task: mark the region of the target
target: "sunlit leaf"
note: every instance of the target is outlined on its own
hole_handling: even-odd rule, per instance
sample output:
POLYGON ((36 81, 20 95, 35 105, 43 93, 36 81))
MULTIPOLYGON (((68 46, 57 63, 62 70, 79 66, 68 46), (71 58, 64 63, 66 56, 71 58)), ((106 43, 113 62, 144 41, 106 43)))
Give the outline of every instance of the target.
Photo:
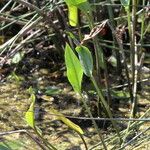
POLYGON ((28 110, 25 115, 25 118, 27 123, 30 127, 35 128, 35 124, 34 113, 34 108, 35 100, 35 96, 33 93, 30 98, 32 102, 28 110))
POLYGON ((22 59, 24 55, 24 53, 23 52, 20 52, 16 53, 12 59, 12 63, 15 64, 19 63, 22 59))
POLYGON ((30 98, 31 102, 30 106, 28 110, 25 115, 25 117, 27 124, 31 127, 41 135, 42 135, 42 131, 35 125, 35 115, 34 111, 35 99, 35 95, 33 94, 31 94, 30 98))
POLYGON ((65 51, 65 62, 67 69, 67 75, 68 79, 72 86, 75 91, 79 93, 81 92, 81 85, 83 74, 83 70, 81 65, 80 62, 77 57, 74 53, 71 48, 68 44, 66 44, 65 51))
POLYGON ((68 4, 66 5, 71 5, 76 6, 87 1, 88 0, 66 0, 64 1, 68 4))
POLYGON ((60 120, 64 123, 69 127, 75 131, 81 134, 84 134, 83 130, 77 125, 68 119, 62 114, 56 110, 55 109, 51 109, 51 112, 55 114, 58 120, 60 120))
POLYGON ((92 76, 93 66, 93 62, 92 55, 88 48, 84 46, 77 46, 76 49, 77 53, 78 51, 79 58, 83 68, 85 74, 90 77, 92 76))
POLYGON ((88 1, 86 0, 65 0, 66 3, 68 7, 69 20, 69 24, 72 26, 77 26, 78 22, 78 9, 79 9, 86 14, 87 13, 90 11, 90 5, 88 1))
POLYGON ((70 5, 69 7, 68 5, 68 10, 69 18, 68 16, 69 20, 69 24, 74 27, 77 26, 78 22, 78 8, 76 6, 70 5))

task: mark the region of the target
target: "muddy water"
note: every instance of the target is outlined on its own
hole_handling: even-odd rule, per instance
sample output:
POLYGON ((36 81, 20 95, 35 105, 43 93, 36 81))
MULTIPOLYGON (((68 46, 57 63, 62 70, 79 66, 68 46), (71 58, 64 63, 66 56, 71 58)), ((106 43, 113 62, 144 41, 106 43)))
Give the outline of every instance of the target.
MULTIPOLYGON (((51 143, 55 145, 58 150, 73 149, 79 150, 82 149, 84 150, 84 146, 81 140, 78 135, 68 128, 67 126, 56 120, 56 117, 52 116, 49 111, 52 106, 56 107, 60 111, 65 114, 72 115, 78 115, 81 111, 81 103, 77 95, 71 91, 71 87, 64 83, 56 83, 50 79, 54 73, 48 78, 48 72, 43 69, 39 73, 35 73, 34 78, 31 79, 31 83, 27 83, 25 80, 18 82, 13 80, 0 83, 0 132, 12 131, 16 130, 25 129, 29 130, 30 133, 35 136, 33 132, 27 125, 24 119, 25 113, 29 107, 30 103, 29 96, 27 89, 32 84, 34 88, 41 89, 37 91, 37 95, 36 112, 36 122, 38 126, 42 129, 44 137, 51 143), (42 89, 47 86, 53 86, 57 87, 61 89, 61 93, 56 95, 51 96, 47 96, 42 93, 42 89)), ((12 149, 19 149, 23 150, 27 149, 31 150, 40 149, 35 142, 31 139, 25 134, 16 133, 16 134, 7 135, 0 139, 0 141, 4 141, 8 142, 15 141, 15 144, 13 143, 10 144, 12 149), (20 141, 16 145, 16 141, 20 141)), ((83 129, 85 133, 85 138, 89 147, 99 142, 97 135, 92 127, 87 127, 83 129)), ((142 91, 142 97, 138 99, 141 105, 139 108, 139 116, 143 114, 149 105, 149 101, 148 96, 149 98, 148 86, 146 92, 142 91)), ((122 102, 118 114, 122 113, 122 115, 130 113, 128 108, 125 108, 125 103, 127 102, 122 102)), ((109 130, 102 130, 103 135, 108 137, 114 133, 109 130)), ((142 131, 143 130, 150 125, 149 123, 145 123, 144 125, 140 127, 142 131)), ((150 134, 148 131, 147 134, 148 136, 150 134)))

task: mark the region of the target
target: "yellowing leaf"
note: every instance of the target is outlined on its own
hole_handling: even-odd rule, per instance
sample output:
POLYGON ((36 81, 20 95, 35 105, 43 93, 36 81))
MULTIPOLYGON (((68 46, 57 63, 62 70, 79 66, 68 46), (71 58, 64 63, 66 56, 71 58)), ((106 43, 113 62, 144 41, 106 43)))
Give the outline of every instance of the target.
POLYGON ((40 128, 38 128, 35 124, 35 119, 34 115, 35 117, 34 112, 35 99, 35 95, 33 94, 31 94, 30 98, 32 102, 28 110, 25 115, 25 117, 27 124, 31 127, 37 132, 41 135, 42 135, 42 130, 41 132, 40 128))
POLYGON ((32 102, 28 110, 25 115, 25 117, 27 124, 33 128, 35 128, 34 114, 34 108, 35 100, 35 96, 33 93, 30 98, 32 102))
POLYGON ((57 115, 58 120, 60 120, 64 123, 69 127, 75 131, 81 134, 84 134, 83 130, 77 125, 68 119, 62 114, 56 110, 55 109, 51 109, 51 112, 55 114, 56 115, 57 115))
POLYGON ((82 3, 87 2, 87 0, 65 0, 65 1, 67 5, 71 5, 76 6, 82 3))
POLYGON ((68 5, 68 9, 69 17, 68 16, 69 20, 69 24, 74 27, 77 26, 78 22, 78 8, 77 7, 72 5, 68 5))

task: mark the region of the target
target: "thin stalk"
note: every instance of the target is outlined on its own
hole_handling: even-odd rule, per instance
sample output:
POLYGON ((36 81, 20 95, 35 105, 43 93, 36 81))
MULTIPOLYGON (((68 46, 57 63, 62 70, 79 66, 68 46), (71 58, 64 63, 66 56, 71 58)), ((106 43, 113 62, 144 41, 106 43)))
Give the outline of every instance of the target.
MULTIPOLYGON (((135 41, 134 43, 135 33, 135 22, 131 22, 131 18, 130 14, 131 14, 129 5, 126 9, 127 15, 128 29, 129 34, 130 46, 130 54, 131 52, 130 57, 131 66, 132 74, 132 82, 134 82, 134 69, 135 71, 134 62, 134 47, 135 41)), ((136 16, 135 12, 137 11, 133 10, 134 5, 132 8, 132 21, 135 21, 135 14, 136 16)), ((133 102, 133 98, 132 96, 131 102, 133 102)))
POLYGON ((110 88, 109 81, 108 69, 107 66, 106 61, 104 61, 105 68, 104 72, 105 80, 105 85, 107 92, 106 91, 107 95, 108 105, 111 106, 112 104, 112 100, 110 88))
MULTIPOLYGON (((95 51, 96 61, 96 66, 97 76, 100 77, 101 76, 100 73, 100 68, 104 68, 104 60, 103 53, 102 49, 99 44, 98 41, 97 37, 96 36, 93 40, 94 47, 95 51)), ((87 13, 86 16, 88 20, 90 29, 92 30, 94 27, 94 23, 92 15, 91 15, 87 13)), ((99 81, 100 83, 100 80, 99 81)))
MULTIPOLYGON (((143 43, 144 31, 145 26, 145 22, 143 21, 145 21, 144 17, 145 13, 145 11, 144 10, 142 16, 141 20, 142 18, 141 27, 141 35, 140 39, 141 43, 143 43)), ((143 0, 143 6, 145 6, 145 0, 143 0)))
MULTIPOLYGON (((109 18, 112 28, 115 28, 116 23, 115 25, 114 15, 112 7, 112 1, 111 0, 107 0, 107 3, 110 4, 106 7, 108 8, 109 18)), ((115 53, 117 61, 117 70, 116 68, 118 77, 120 77, 122 73, 121 61, 120 56, 120 52, 119 51, 115 51, 115 53)), ((117 42, 113 34, 112 33, 113 39, 114 42, 113 43, 114 48, 115 46, 117 43, 117 42)), ((119 81, 121 82, 121 78, 119 81)))
MULTIPOLYGON (((113 118, 112 114, 108 105, 103 96, 102 91, 98 86, 93 76, 90 77, 92 78, 90 78, 96 90, 99 97, 100 98, 103 105, 108 114, 109 117, 112 118, 113 118)), ((118 130, 116 123, 116 121, 112 120, 111 119, 112 125, 113 123, 114 129, 115 129, 120 141, 120 145, 122 143, 122 139, 118 130)))
POLYGON ((45 7, 41 9, 40 9, 34 5, 31 4, 31 3, 21 0, 13 0, 15 1, 22 4, 23 5, 31 9, 32 10, 36 11, 37 13, 38 14, 45 19, 47 24, 53 28, 56 34, 57 36, 58 34, 59 40, 62 46, 65 42, 65 40, 61 33, 61 32, 54 23, 51 19, 50 16, 47 15, 44 11, 44 9, 45 7))
POLYGON ((148 127, 148 128, 144 130, 144 131, 139 133, 139 134, 134 137, 129 141, 121 148, 118 150, 122 150, 130 144, 140 136, 146 132, 150 129, 150 127, 148 127))
POLYGON ((37 130, 35 126, 34 130, 35 132, 45 145, 49 150, 57 150, 53 145, 43 138, 37 130))
POLYGON ((82 140, 85 147, 85 150, 89 150, 88 149, 86 142, 84 138, 81 134, 77 132, 80 137, 82 140))
POLYGON ((108 21, 108 24, 110 28, 111 29, 114 36, 115 37, 118 44, 119 48, 120 49, 122 53, 120 54, 122 54, 122 58, 124 62, 125 72, 127 79, 128 87, 130 95, 130 98, 132 102, 133 100, 132 87, 130 82, 129 73, 127 65, 126 57, 124 52, 122 40, 119 39, 116 34, 114 29, 113 28, 109 23, 108 21))
POLYGON ((133 4, 132 9, 132 23, 131 30, 132 30, 130 34, 131 34, 130 37, 131 35, 131 40, 130 38, 131 44, 130 42, 131 46, 130 44, 131 55, 131 59, 132 73, 132 80, 134 84, 135 72, 135 64, 136 66, 135 61, 135 45, 136 41, 135 43, 135 37, 136 25, 137 21, 136 17, 136 13, 137 5, 136 7, 137 3, 137 0, 132 0, 132 6, 133 4))
POLYGON ((9 5, 12 1, 13 0, 10 0, 4 5, 5 6, 0 9, 0 13, 2 13, 2 11, 4 11, 9 5))
MULTIPOLYGON (((137 46, 135 49, 135 41, 136 43, 135 36, 136 20, 136 4, 137 4, 136 0, 132 0, 132 6, 133 4, 132 9, 132 34, 130 32, 131 36, 130 34, 131 39, 131 43, 130 47, 131 53, 131 58, 132 74, 133 90, 132 89, 133 93, 132 106, 131 110, 132 108, 131 113, 131 117, 135 117, 137 104, 137 69, 135 69, 135 64, 136 66, 138 62, 137 59, 138 59, 137 56, 137 46), (135 75, 136 73, 136 77, 135 75)), ((128 135, 128 133, 130 129, 131 122, 129 122, 128 125, 126 133, 122 144, 121 146, 122 148, 124 144, 128 135)))
POLYGON ((28 132, 24 129, 21 130, 9 131, 1 133, 0 132, 0 136, 2 136, 16 133, 24 133, 28 135, 42 150, 46 150, 46 148, 34 137, 28 132))
POLYGON ((108 4, 111 4, 107 6, 108 10, 109 16, 110 21, 113 27, 115 27, 114 16, 113 10, 112 7, 112 1, 110 0, 106 0, 108 4))
POLYGON ((107 150, 107 148, 102 135, 99 129, 98 128, 98 127, 95 120, 94 120, 91 112, 87 104, 86 105, 86 101, 85 98, 81 95, 83 94, 79 93, 82 101, 85 108, 88 113, 88 115, 89 115, 91 119, 95 129, 96 129, 97 133, 98 134, 104 149, 105 150, 107 150))
POLYGON ((137 47, 135 47, 135 54, 134 58, 135 56, 134 62, 134 66, 136 66, 135 69, 134 77, 133 88, 133 101, 132 108, 131 117, 134 118, 136 114, 137 110, 137 88, 138 74, 138 68, 137 63, 138 65, 138 56, 137 47))
MULTIPOLYGON (((96 68, 98 80, 98 84, 100 87, 101 80, 100 82, 101 77, 100 68, 103 68, 105 73, 106 85, 107 90, 108 94, 108 95, 107 97, 109 102, 111 102, 111 96, 109 87, 108 76, 108 72, 106 66, 106 64, 104 58, 103 51, 99 43, 98 44, 98 39, 96 36, 93 40, 95 52, 96 60, 96 68)), ((94 24, 92 16, 91 16, 87 14, 87 16, 89 23, 90 28, 91 30, 94 26, 94 24)), ((97 106, 100 106, 99 105, 99 101, 98 99, 97 106)), ((100 108, 98 107, 98 113, 99 111, 100 113, 100 108)))
MULTIPOLYGON (((135 121, 135 122, 131 124, 130 129, 130 130, 135 128, 135 127, 139 126, 144 123, 145 123, 145 121, 141 121, 139 122, 135 121)), ((112 136, 106 139, 105 138, 105 142, 110 141, 108 144, 111 142, 114 143, 115 140, 119 138, 118 137, 116 134, 112 136)), ((141 119, 145 117, 146 115, 150 113, 150 108, 139 118, 140 119, 141 119)), ((91 150, 97 147, 101 144, 101 142, 95 145, 88 149, 91 150)), ((126 131, 128 129, 126 129, 123 131, 121 131, 121 135, 122 135, 127 132, 126 131)))
MULTIPOLYGON (((94 47, 96 60, 96 76, 98 77, 97 79, 99 86, 101 82, 101 72, 100 68, 104 68, 104 62, 103 51, 100 45, 99 45, 97 37, 96 36, 93 40, 94 47)), ((91 12, 88 14, 87 12, 86 16, 88 20, 90 29, 92 30, 94 27, 94 23, 93 18, 91 14, 91 12)), ((99 105, 99 101, 97 102, 98 110, 98 115, 100 111, 99 105)))
MULTIPOLYGON (((112 1, 110 0, 106 0, 108 4, 111 4, 107 6, 109 15, 109 19, 111 23, 113 29, 114 28, 115 28, 114 13, 113 12, 112 5, 112 1)), ((105 63, 105 68, 106 66, 105 72, 106 82, 106 86, 108 93, 109 106, 111 104, 112 104, 110 89, 109 86, 110 88, 108 78, 108 74, 106 62, 105 63)), ((117 75, 120 76, 122 71, 121 67, 121 63, 119 51, 115 51, 116 56, 117 60, 117 75)), ((113 41, 113 47, 115 47, 116 41, 114 35, 112 34, 113 39, 114 43, 113 41)))

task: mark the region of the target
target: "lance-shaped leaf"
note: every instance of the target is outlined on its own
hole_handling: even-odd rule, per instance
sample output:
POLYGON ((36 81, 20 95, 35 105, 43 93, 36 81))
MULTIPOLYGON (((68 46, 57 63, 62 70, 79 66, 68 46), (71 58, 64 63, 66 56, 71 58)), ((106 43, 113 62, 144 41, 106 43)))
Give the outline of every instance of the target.
POLYGON ((76 49, 77 53, 78 53, 81 64, 82 64, 83 70, 86 76, 87 75, 89 77, 93 76, 92 75, 93 67, 93 62, 92 55, 88 48, 84 46, 77 46, 76 49))
POLYGON ((79 8, 82 12, 87 13, 90 11, 90 5, 88 1, 86 0, 65 0, 66 3, 68 7, 69 20, 69 24, 72 26, 77 26, 78 22, 78 10, 79 8))
POLYGON ((62 114, 56 110, 51 108, 51 112, 56 115, 58 120, 60 120, 64 123, 69 127, 75 131, 81 134, 84 134, 83 130, 77 125, 68 119, 62 114))
POLYGON ((33 94, 32 93, 30 97, 31 101, 32 101, 30 106, 28 110, 25 115, 25 117, 27 124, 35 130, 37 131, 35 132, 38 132, 41 136, 42 134, 42 130, 41 132, 40 128, 38 128, 35 124, 35 116, 34 111, 35 99, 35 95, 33 94))
POLYGON ((67 69, 67 75, 68 79, 72 86, 75 92, 76 92, 80 93, 81 91, 81 85, 83 74, 83 70, 79 60, 75 54, 74 53, 70 46, 67 44, 66 43, 65 52, 65 62, 67 69))
POLYGON ((69 20, 69 24, 74 27, 77 26, 78 22, 78 8, 77 7, 72 5, 68 5, 68 11, 69 17, 68 15, 69 20))
POLYGON ((35 127, 35 123, 34 114, 34 109, 35 99, 35 95, 33 94, 32 93, 30 98, 32 102, 28 110, 25 115, 25 117, 27 124, 33 128, 35 127))

